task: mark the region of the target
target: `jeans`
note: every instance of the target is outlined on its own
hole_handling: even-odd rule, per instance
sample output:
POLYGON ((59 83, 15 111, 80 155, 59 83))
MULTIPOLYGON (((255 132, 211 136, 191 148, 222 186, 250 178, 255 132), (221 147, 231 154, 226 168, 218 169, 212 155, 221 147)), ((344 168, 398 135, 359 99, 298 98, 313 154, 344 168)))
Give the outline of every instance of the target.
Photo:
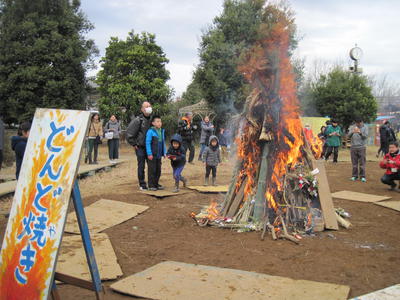
POLYGON ((362 148, 351 149, 352 172, 352 177, 356 177, 365 178, 366 157, 366 147, 362 148))
POLYGON ((139 184, 142 187, 147 187, 145 179, 145 167, 147 159, 146 151, 145 148, 141 147, 140 147, 136 150, 137 164, 137 173, 139 184))
POLYGON ((161 168, 162 162, 161 164, 161 159, 153 158, 152 160, 148 160, 148 182, 149 188, 158 188, 159 184, 159 180, 161 175, 161 168))
POLYGON ((332 151, 334 155, 333 158, 333 162, 335 162, 335 164, 338 160, 338 154, 339 148, 338 146, 334 147, 336 146, 328 146, 327 151, 325 156, 325 160, 328 160, 330 156, 332 153, 332 151))
POLYGON ((97 144, 95 139, 89 138, 88 141, 88 155, 87 153, 89 163, 96 162, 97 162, 98 154, 98 144, 97 144), (93 161, 92 158, 92 151, 93 153, 93 161))
POLYGON ((195 147, 193 145, 191 140, 183 140, 183 141, 182 145, 186 152, 187 153, 189 149, 189 159, 188 161, 189 163, 193 161, 195 154, 195 147))
POLYGON ((391 174, 384 174, 382 178, 381 177, 381 181, 384 185, 385 184, 389 185, 393 187, 396 186, 395 180, 400 180, 400 174, 398 173, 395 173, 391 174))
POLYGON ((109 141, 108 139, 108 143, 109 159, 111 160, 118 159, 119 157, 119 139, 110 139, 109 141))
POLYGON ((199 160, 202 160, 202 155, 206 147, 207 147, 205 143, 200 144, 201 148, 200 146, 199 160))
POLYGON ((177 167, 173 167, 173 176, 176 183, 177 183, 182 180, 183 176, 182 178, 181 174, 184 168, 184 165, 177 167))
POLYGON ((210 173, 212 170, 212 177, 215 178, 216 178, 217 168, 216 166, 212 166, 206 165, 206 173, 205 177, 208 178, 209 178, 210 173))

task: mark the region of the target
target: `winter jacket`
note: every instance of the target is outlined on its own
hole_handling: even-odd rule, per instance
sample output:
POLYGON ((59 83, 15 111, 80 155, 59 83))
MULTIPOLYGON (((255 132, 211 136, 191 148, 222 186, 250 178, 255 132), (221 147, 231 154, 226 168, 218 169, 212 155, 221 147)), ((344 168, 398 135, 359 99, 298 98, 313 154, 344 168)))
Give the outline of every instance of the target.
POLYGON ((178 131, 180 135, 184 141, 191 142, 193 139, 193 127, 191 123, 187 118, 184 117, 179 121, 178 126, 178 131))
POLYGON ((113 132, 113 139, 119 139, 120 135, 121 129, 120 123, 118 121, 112 122, 111 120, 107 122, 104 129, 104 132, 113 132))
POLYGON ((331 125, 329 125, 326 130, 325 133, 327 137, 327 146, 334 147, 339 147, 341 143, 341 137, 343 134, 340 126, 337 126, 335 127, 331 125), (333 135, 331 136, 329 135, 335 132, 339 134, 340 135, 333 135))
POLYGON ((162 138, 160 142, 158 135, 158 134, 155 128, 150 128, 147 132, 145 141, 146 149, 147 156, 152 156, 156 159, 160 159, 164 156, 165 156, 167 152, 165 144, 165 130, 161 128, 161 134, 162 138))
POLYGON ((3 122, 0 118, 0 150, 3 150, 4 146, 5 129, 5 127, 3 122))
POLYGON ((202 161, 206 163, 206 165, 211 166, 218 166, 218 164, 222 162, 220 154, 219 145, 219 141, 217 137, 215 136, 210 136, 210 143, 208 147, 206 147, 202 155, 202 161), (215 139, 216 141, 217 139, 217 144, 215 147, 211 146, 211 141, 215 139))
POLYGON ((103 137, 104 134, 102 125, 101 121, 92 121, 90 124, 88 135, 89 138, 94 138, 97 136, 103 137))
POLYGON ((226 135, 225 131, 222 135, 221 132, 218 136, 220 146, 226 146, 224 147, 228 146, 228 144, 227 140, 228 140, 226 136, 226 135))
POLYGON ((356 149, 362 148, 366 147, 366 144, 368 136, 368 130, 367 126, 363 125, 360 128, 360 133, 355 133, 353 132, 357 125, 354 125, 350 127, 349 131, 349 135, 348 135, 351 140, 351 148, 356 149))
POLYGON ((210 122, 207 123, 203 121, 201 123, 201 131, 200 144, 207 144, 208 146, 209 139, 212 134, 213 134, 214 128, 212 123, 210 122))
POLYGON ((173 168, 177 168, 182 166, 185 165, 186 161, 186 153, 184 148, 182 145, 182 137, 178 134, 174 134, 171 139, 171 144, 167 152, 167 156, 172 156, 176 158, 174 161, 170 157, 171 161, 171 165, 173 168), (173 140, 179 143, 179 145, 178 149, 175 149, 172 145, 173 140))
POLYGON ((151 123, 151 116, 147 117, 142 113, 136 117, 132 120, 128 126, 126 133, 127 133, 127 140, 130 145, 135 146, 141 147, 145 148, 145 143, 147 131, 149 130, 151 123))
POLYGON ((11 142, 12 150, 15 151, 16 159, 16 177, 18 180, 25 151, 27 143, 27 138, 19 136, 14 136, 11 138, 11 142))
POLYGON ((390 175, 393 174, 398 173, 400 168, 400 154, 398 150, 397 152, 392 154, 390 153, 386 154, 383 159, 380 163, 380 167, 384 169, 386 169, 386 174, 390 175), (387 160, 390 160, 394 162, 392 163, 387 163, 387 160))
POLYGON ((393 129, 388 126, 384 124, 380 126, 379 131, 380 136, 380 140, 382 144, 387 144, 393 141, 396 141, 396 137, 393 129))

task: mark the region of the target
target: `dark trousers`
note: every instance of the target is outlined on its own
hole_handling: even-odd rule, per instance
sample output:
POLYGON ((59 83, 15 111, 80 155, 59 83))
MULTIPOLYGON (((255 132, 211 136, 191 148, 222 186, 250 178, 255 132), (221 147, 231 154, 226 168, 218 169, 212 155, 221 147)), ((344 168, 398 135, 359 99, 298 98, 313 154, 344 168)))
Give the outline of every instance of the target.
POLYGON ((110 139, 109 141, 108 139, 108 143, 109 159, 111 160, 118 159, 119 157, 119 139, 110 139))
POLYGON ((98 144, 97 144, 95 139, 88 139, 88 159, 89 163, 96 162, 97 162, 98 154, 98 144), (92 151, 93 153, 93 161, 92 158, 92 151))
POLYGON ((383 155, 386 155, 389 151, 389 143, 387 142, 381 142, 380 149, 378 150, 378 154, 379 156, 379 152, 383 152, 383 155))
POLYGON ((352 172, 352 177, 356 177, 365 178, 366 157, 366 147, 362 148, 351 149, 352 172))
POLYGON ((325 142, 323 145, 321 156, 321 158, 325 158, 327 151, 328 146, 327 145, 325 142))
POLYGON ((332 153, 333 151, 333 162, 337 162, 338 160, 338 155, 339 147, 328 146, 327 151, 325 156, 325 160, 328 160, 330 156, 332 153))
POLYGON ((396 186, 395 180, 400 180, 400 175, 399 173, 395 173, 393 174, 383 174, 385 175, 381 178, 381 182, 384 184, 386 184, 392 186, 396 186))
POLYGON ((161 158, 159 159, 153 158, 152 160, 148 160, 148 182, 149 188, 158 188, 159 184, 159 180, 161 175, 161 167, 162 163, 161 162, 161 158))
POLYGON ((189 163, 193 161, 195 154, 195 149, 194 145, 193 145, 191 140, 183 140, 183 141, 182 145, 186 152, 187 154, 189 149, 189 157, 188 161, 189 163))
POLYGON ((217 167, 216 166, 212 166, 206 165, 206 173, 205 177, 208 178, 209 178, 210 173, 212 170, 212 177, 215 178, 216 176, 217 171, 217 167))
POLYGON ((143 147, 139 147, 136 151, 137 163, 137 173, 139 184, 142 187, 147 187, 145 179, 145 167, 147 159, 146 151, 143 147))
POLYGON ((173 167, 173 175, 175 182, 175 183, 179 183, 183 178, 183 176, 181 174, 184 168, 184 165, 177 167, 173 167))
POLYGON ((4 150, 0 149, 0 171, 2 167, 3 157, 3 151, 4 150))

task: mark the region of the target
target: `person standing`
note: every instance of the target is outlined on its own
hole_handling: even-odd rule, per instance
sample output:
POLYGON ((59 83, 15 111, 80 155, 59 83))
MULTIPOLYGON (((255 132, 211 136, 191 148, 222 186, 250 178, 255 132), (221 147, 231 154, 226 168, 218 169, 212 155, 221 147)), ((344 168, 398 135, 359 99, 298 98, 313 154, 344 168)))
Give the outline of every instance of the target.
POLYGON ((400 180, 400 172, 399 174, 400 166, 400 159, 399 146, 397 142, 391 142, 389 145, 389 153, 385 155, 383 159, 380 163, 380 167, 384 169, 386 169, 386 171, 384 175, 381 179, 382 183, 390 186, 390 190, 395 190, 397 186, 395 182, 395 180, 400 180))
POLYGON ((98 159, 98 145, 102 143, 101 140, 104 134, 102 124, 98 113, 96 113, 92 115, 91 120, 89 127, 88 138, 88 147, 87 160, 85 158, 85 162, 88 161, 89 164, 98 164, 97 157, 98 159), (93 153, 93 161, 92 158, 92 151, 93 153))
POLYGON ((321 159, 324 159, 327 149, 326 136, 325 132, 326 130, 326 126, 322 126, 320 129, 320 133, 318 133, 318 137, 323 143, 322 151, 321 155, 321 159))
POLYGON ((121 131, 121 127, 120 124, 115 115, 111 115, 111 116, 108 122, 106 123, 104 131, 107 139, 108 141, 108 148, 110 163, 115 163, 116 161, 119 157, 119 140, 121 131))
POLYGON ((3 153, 4 146, 5 128, 4 124, 1 117, 0 118, 0 169, 1 171, 4 154, 3 153))
POLYGON ((329 158, 332 153, 333 153, 333 162, 336 163, 338 162, 338 153, 341 142, 341 137, 343 134, 341 128, 338 124, 336 120, 331 120, 332 124, 328 126, 326 130, 327 142, 327 147, 328 145, 327 152, 325 158, 326 162, 329 158))
POLYGON ((186 160, 186 156, 185 149, 183 146, 182 137, 178 134, 174 134, 171 139, 171 144, 167 152, 167 158, 171 160, 171 164, 173 171, 173 175, 175 182, 175 189, 172 191, 175 193, 179 192, 179 184, 181 180, 185 188, 188 181, 181 175, 185 166, 186 160))
POLYGON ((202 159, 205 165, 205 181, 204 185, 207 186, 209 185, 209 178, 211 171, 212 173, 212 185, 215 186, 217 185, 216 180, 217 170, 218 164, 222 163, 221 159, 219 147, 219 141, 217 137, 215 136, 211 136, 210 138, 210 142, 209 146, 205 148, 202 159))
POLYGON ((146 136, 145 145, 146 143, 146 152, 148 160, 148 182, 150 191, 162 190, 165 188, 159 184, 159 180, 161 175, 162 158, 165 157, 167 152, 165 142, 165 132, 162 128, 162 124, 161 117, 157 116, 153 116, 151 123, 152 127, 147 131, 146 136))
POLYGON ((127 140, 130 145, 134 147, 137 159, 137 173, 139 184, 140 190, 148 190, 145 178, 145 167, 147 159, 145 144, 146 134, 150 126, 152 114, 152 108, 150 102, 143 102, 141 108, 141 113, 130 122, 127 129, 127 140))
POLYGON ((15 153, 16 159, 16 179, 20 178, 19 177, 20 172, 27 143, 30 132, 31 127, 31 123, 29 122, 25 122, 20 125, 20 126, 18 130, 18 136, 13 136, 11 139, 11 143, 12 149, 15 153))
POLYGON ((381 125, 379 129, 380 141, 380 147, 378 151, 377 158, 379 155, 382 151, 384 156, 385 155, 389 152, 389 143, 395 141, 396 141, 396 136, 393 130, 390 126, 390 122, 386 120, 383 125, 381 125))
POLYGON ((214 126, 210 120, 208 116, 207 115, 201 123, 201 129, 200 146, 201 146, 198 160, 200 161, 202 160, 202 156, 205 149, 208 145, 210 137, 213 134, 214 130, 214 126))
POLYGON ((359 177, 362 182, 366 182, 366 174, 365 170, 366 164, 366 144, 368 137, 368 128, 363 123, 361 119, 357 119, 354 125, 350 127, 349 132, 349 137, 351 141, 351 148, 352 174, 351 181, 356 181, 359 177))
POLYGON ((182 145, 186 152, 189 152, 189 157, 188 162, 193 164, 193 160, 195 155, 195 148, 192 142, 193 142, 193 130, 197 129, 196 125, 192 125, 193 113, 189 112, 185 114, 185 116, 179 121, 178 126, 178 132, 182 138, 182 145))

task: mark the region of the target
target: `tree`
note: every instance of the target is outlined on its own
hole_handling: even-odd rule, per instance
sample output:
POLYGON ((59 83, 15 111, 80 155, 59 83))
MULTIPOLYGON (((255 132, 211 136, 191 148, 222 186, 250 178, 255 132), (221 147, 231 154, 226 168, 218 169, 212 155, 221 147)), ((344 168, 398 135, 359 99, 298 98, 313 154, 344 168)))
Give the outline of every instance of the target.
POLYGON ((169 73, 164 66, 169 62, 161 47, 155 43, 155 35, 144 32, 139 35, 131 31, 126 40, 121 40, 115 37, 112 37, 106 50, 106 55, 102 59, 102 70, 98 73, 97 82, 99 86, 101 97, 99 101, 99 107, 103 116, 108 117, 112 114, 117 114, 119 118, 128 123, 132 115, 140 110, 140 106, 143 101, 149 101, 153 104, 153 108, 159 113, 166 113, 168 108, 164 105, 171 97, 173 92, 166 82, 169 78, 169 73))
MULTIPOLYGON (((258 40, 266 37, 260 36, 260 26, 271 26, 275 22, 272 11, 268 7, 265 0, 225 0, 223 7, 223 12, 213 20, 213 24, 205 32, 202 37, 199 51, 200 63, 193 77, 193 82, 201 88, 202 95, 211 106, 214 107, 217 114, 217 122, 223 123, 229 113, 235 113, 243 108, 246 97, 249 95, 250 89, 245 79, 238 69, 243 54, 255 44, 258 40)), ((291 36, 291 51, 295 48, 297 44, 295 37, 295 29, 294 20, 288 7, 281 6, 281 11, 287 15, 291 23, 293 36, 291 36)), ((302 72, 300 63, 298 71, 302 72)))
POLYGON ((31 119, 37 107, 80 109, 84 108, 85 90, 85 71, 93 65, 92 56, 96 54, 97 50, 92 40, 88 40, 83 36, 93 28, 80 9, 80 1, 58 0, 0 0, 0 104, 0 113, 4 116, 5 122, 10 123, 31 119))
POLYGON ((316 101, 316 105, 318 110, 322 115, 331 117, 337 120, 347 129, 356 118, 361 118, 365 122, 371 122, 376 118, 377 110, 377 104, 376 100, 372 94, 371 88, 368 84, 368 80, 366 76, 349 72, 341 68, 336 68, 326 75, 322 75, 317 82, 312 85, 312 94, 316 101))

